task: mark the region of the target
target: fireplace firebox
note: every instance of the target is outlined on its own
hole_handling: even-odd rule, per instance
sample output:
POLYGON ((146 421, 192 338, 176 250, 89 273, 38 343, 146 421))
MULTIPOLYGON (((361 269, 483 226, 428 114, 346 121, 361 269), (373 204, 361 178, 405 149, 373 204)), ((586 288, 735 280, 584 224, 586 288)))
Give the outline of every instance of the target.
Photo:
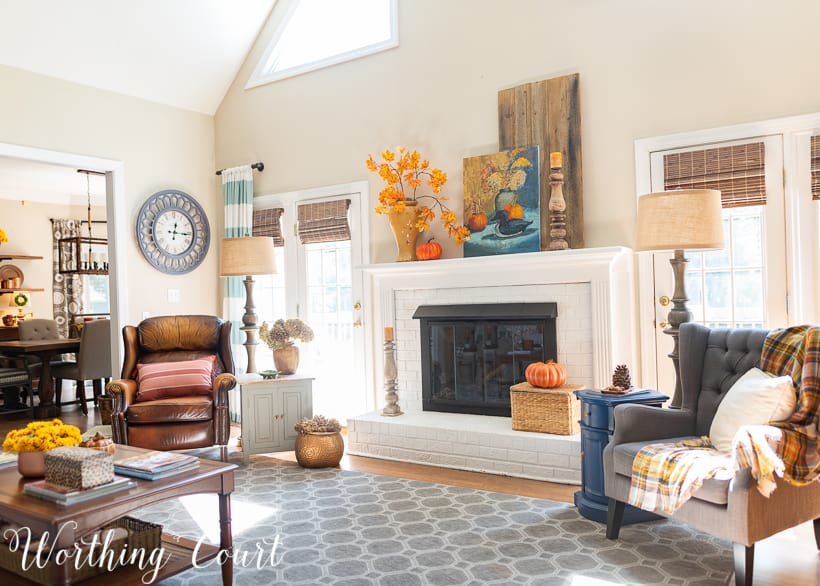
POLYGON ((524 371, 531 362, 557 360, 556 303, 505 303, 501 304, 439 305, 419 306, 413 317, 420 320, 420 333, 422 365, 422 406, 424 411, 433 411, 501 416, 511 416, 510 386, 525 380, 524 371))

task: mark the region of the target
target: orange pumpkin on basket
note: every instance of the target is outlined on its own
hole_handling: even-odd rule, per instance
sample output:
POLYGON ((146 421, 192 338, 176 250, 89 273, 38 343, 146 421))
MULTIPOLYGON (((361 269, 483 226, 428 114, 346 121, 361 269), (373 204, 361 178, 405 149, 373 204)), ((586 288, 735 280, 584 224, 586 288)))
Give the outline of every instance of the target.
POLYGON ((540 362, 531 363, 525 370, 525 378, 530 385, 543 388, 551 388, 558 387, 566 383, 567 376, 564 366, 555 362, 551 361, 546 363, 540 362))
POLYGON ((416 255, 419 261, 430 260, 435 260, 440 258, 442 254, 442 248, 440 244, 436 242, 431 238, 428 242, 420 244, 416 248, 416 255))

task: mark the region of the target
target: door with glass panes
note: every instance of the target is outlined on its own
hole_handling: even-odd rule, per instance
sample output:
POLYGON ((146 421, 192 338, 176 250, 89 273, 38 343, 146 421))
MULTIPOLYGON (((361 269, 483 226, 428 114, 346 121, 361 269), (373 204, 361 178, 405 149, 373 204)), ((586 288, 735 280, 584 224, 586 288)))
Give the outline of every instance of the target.
MULTIPOLYGON (((313 197, 309 194, 287 203, 268 201, 264 205, 280 205, 282 209, 281 221, 284 246, 277 248, 278 274, 260 278, 259 313, 267 319, 298 317, 307 323, 315 333, 311 343, 300 343, 300 360, 297 375, 313 376, 313 413, 338 418, 344 423, 347 418, 364 413, 367 409, 361 298, 361 273, 357 268, 363 264, 362 231, 359 225, 361 193, 344 193, 331 196, 313 197)), ((259 368, 274 368, 271 353, 265 347, 256 355, 259 368)))
MULTIPOLYGON (((695 146, 651 153, 651 176, 653 192, 674 189, 674 182, 669 180, 670 163, 677 154, 702 150, 703 157, 700 163, 694 163, 695 187, 708 171, 715 176, 707 179, 704 187, 722 189, 723 211, 724 249, 712 251, 684 251, 688 262, 685 277, 687 304, 694 321, 711 327, 764 328, 787 323, 787 291, 782 140, 780 136, 766 136, 747 140, 695 146), (754 158, 758 152, 762 169, 755 164, 746 169, 746 158, 754 158), (752 175, 763 173, 759 181, 752 175), (748 183, 750 196, 744 193, 748 183)), ((655 388, 671 392, 675 385, 675 373, 668 355, 672 350, 672 337, 662 332, 666 328, 673 288, 673 277, 670 262, 673 252, 655 252, 653 257, 655 316, 655 352, 657 380, 655 388)))

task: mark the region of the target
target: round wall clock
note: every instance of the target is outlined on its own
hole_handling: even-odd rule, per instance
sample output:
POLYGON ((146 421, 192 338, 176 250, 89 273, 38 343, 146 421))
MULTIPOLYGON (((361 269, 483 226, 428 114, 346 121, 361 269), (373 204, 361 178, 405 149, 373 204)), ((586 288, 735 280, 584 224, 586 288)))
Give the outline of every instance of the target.
POLYGON ((154 267, 163 272, 171 274, 183 274, 192 271, 203 261, 208 251, 210 240, 210 227, 204 211, 197 201, 187 194, 178 190, 164 190, 151 195, 141 207, 136 224, 136 237, 143 255, 154 267))

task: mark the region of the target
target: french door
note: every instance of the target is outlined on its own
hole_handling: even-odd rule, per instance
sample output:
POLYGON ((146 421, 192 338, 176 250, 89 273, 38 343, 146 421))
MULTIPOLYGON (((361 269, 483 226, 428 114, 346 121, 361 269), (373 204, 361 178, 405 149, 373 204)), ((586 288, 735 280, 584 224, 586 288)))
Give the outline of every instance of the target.
MULTIPOLYGON (((651 152, 651 187, 653 191, 664 191, 663 157, 668 154, 754 142, 764 142, 766 205, 723 208, 724 249, 706 252, 684 251, 688 262, 685 278, 688 309, 693 313, 693 321, 713 327, 733 327, 764 328, 787 323, 787 302, 786 245, 783 176, 783 145, 781 136, 774 135, 751 139, 651 152)), ((675 373, 668 355, 672 350, 672 337, 664 333, 674 285, 670 260, 672 252, 652 253, 656 376, 655 389, 671 391, 675 386, 675 373)))
MULTIPOLYGON (((362 323, 362 281, 360 268, 366 261, 366 229, 362 227, 361 207, 366 194, 347 188, 325 189, 255 199, 254 207, 282 207, 282 229, 286 245, 277 249, 278 274, 260 278, 260 320, 271 321, 280 318, 299 317, 314 330, 314 341, 300 344, 300 361, 297 375, 313 376, 313 413, 336 418, 344 423, 347 418, 367 412, 370 402, 365 381, 365 344, 362 323), (298 205, 332 201, 339 199, 349 199, 348 219, 351 239, 303 244, 296 231, 298 205)), ((264 345, 257 350, 259 369, 274 368, 272 354, 264 345)))

